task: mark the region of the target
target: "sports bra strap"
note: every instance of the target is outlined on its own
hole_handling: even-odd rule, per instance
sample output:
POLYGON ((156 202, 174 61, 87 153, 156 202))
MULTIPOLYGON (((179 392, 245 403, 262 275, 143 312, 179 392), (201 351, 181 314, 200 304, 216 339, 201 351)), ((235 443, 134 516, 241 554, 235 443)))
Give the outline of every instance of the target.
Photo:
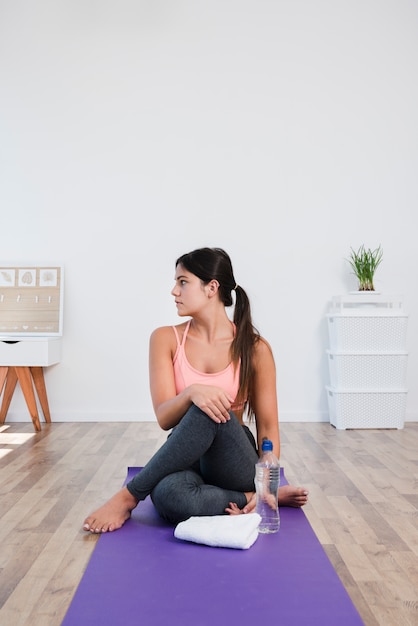
POLYGON ((177 343, 178 348, 180 346, 180 342, 178 332, 176 326, 173 325, 172 327, 174 331, 176 337, 177 343))
POLYGON ((188 331, 191 323, 190 319, 187 324, 183 334, 181 344, 178 332, 176 326, 173 325, 172 327, 174 331, 176 338, 177 342, 177 346, 180 347, 180 345, 184 346, 188 331))

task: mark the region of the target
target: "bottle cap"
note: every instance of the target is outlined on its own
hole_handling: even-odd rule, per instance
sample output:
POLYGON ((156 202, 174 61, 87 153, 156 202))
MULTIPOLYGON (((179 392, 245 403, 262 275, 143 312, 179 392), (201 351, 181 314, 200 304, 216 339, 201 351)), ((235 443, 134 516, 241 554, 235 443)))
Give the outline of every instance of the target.
POLYGON ((271 440, 265 439, 262 442, 262 451, 271 451, 273 450, 273 446, 271 440))

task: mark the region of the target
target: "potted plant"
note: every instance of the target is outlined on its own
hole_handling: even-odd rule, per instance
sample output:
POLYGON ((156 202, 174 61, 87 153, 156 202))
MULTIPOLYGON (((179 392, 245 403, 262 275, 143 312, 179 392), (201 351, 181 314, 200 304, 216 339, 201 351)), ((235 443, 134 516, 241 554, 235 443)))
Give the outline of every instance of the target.
POLYGON ((377 268, 381 263, 383 255, 383 251, 380 245, 374 250, 366 249, 364 244, 356 251, 351 248, 351 254, 348 260, 358 281, 358 290, 363 292, 375 291, 374 284, 374 275, 377 268))

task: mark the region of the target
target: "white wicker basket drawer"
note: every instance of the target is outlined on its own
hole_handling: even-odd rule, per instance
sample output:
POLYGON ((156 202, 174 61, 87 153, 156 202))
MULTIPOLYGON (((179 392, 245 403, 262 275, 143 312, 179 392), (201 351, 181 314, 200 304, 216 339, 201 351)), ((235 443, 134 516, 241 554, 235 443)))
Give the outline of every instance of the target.
POLYGON ((363 389, 378 388, 405 389, 407 382, 407 353, 387 353, 361 354, 333 353, 327 350, 331 388, 358 388, 363 389))
POLYGON ((368 391, 357 390, 353 391, 339 391, 327 387, 328 403, 330 418, 330 423, 338 429, 373 429, 385 428, 402 429, 404 425, 407 391, 378 390, 368 391))
POLYGON ((355 315, 348 316, 327 314, 330 345, 332 351, 368 352, 375 351, 406 351, 407 316, 393 315, 369 315, 365 316, 355 315))

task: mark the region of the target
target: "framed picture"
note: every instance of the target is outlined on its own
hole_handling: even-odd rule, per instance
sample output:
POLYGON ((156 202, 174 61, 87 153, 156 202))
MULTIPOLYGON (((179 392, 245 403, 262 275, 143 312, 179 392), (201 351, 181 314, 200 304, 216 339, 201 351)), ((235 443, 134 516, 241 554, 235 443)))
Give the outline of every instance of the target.
POLYGON ((63 303, 64 271, 62 266, 21 266, 14 267, 0 267, 0 337, 23 336, 61 336, 63 321, 63 303))

